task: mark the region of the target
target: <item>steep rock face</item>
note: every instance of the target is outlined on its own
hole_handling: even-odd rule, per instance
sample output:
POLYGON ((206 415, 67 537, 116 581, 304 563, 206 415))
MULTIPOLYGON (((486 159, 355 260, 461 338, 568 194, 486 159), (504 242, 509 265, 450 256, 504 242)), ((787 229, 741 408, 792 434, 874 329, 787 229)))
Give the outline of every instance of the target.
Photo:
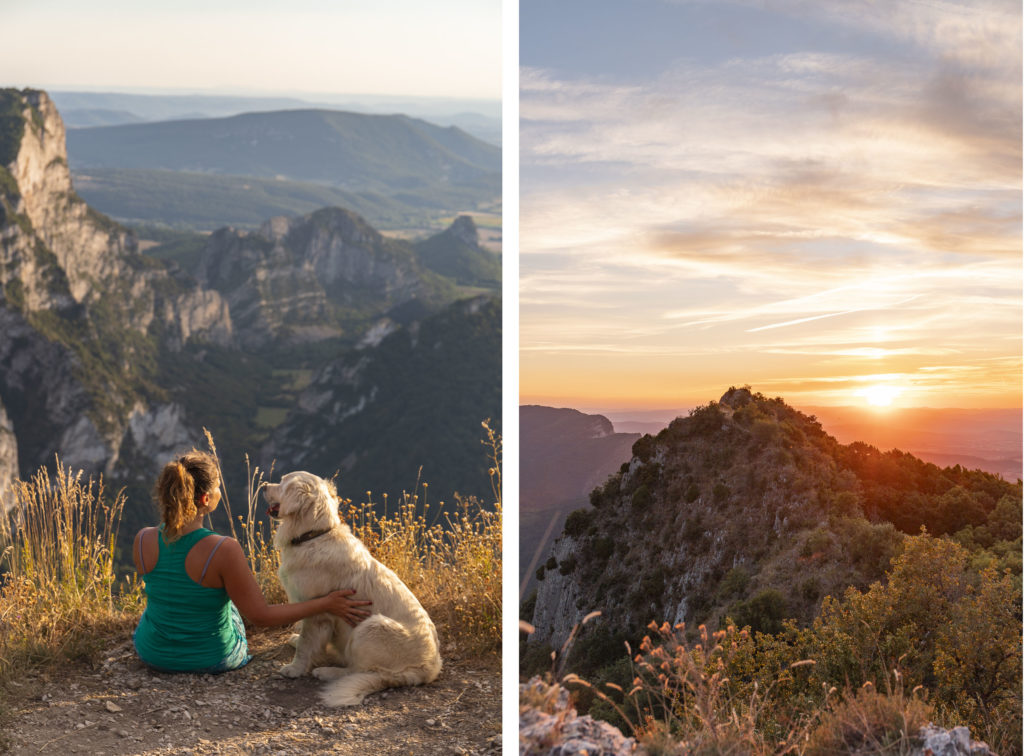
MULTIPOLYGON (((53 461, 56 452, 70 466, 109 475, 121 470, 120 454, 134 415, 165 412, 166 393, 157 383, 157 363, 162 352, 179 349, 190 339, 223 345, 231 342, 231 325, 226 302, 215 292, 201 290, 186 276, 172 274, 162 264, 139 255, 134 235, 88 207, 73 191, 64 147, 65 131, 59 115, 45 92, 0 90, 0 334, 0 395, 16 443, 18 472, 24 476, 53 461)), ((146 467, 146 475, 164 449, 145 444, 136 447, 132 465, 146 467)))
POLYGON ((17 443, 14 433, 13 426, 1 401, 0 403, 0 513, 12 505, 12 494, 11 487, 12 483, 18 476, 18 460, 17 443))
POLYGON ((571 573, 581 558, 582 544, 570 537, 562 537, 555 542, 548 562, 553 567, 544 571, 543 579, 539 584, 537 600, 532 619, 536 631, 531 638, 533 642, 547 640, 555 648, 559 647, 569 636, 575 626, 580 623, 586 614, 593 610, 602 611, 603 607, 596 605, 588 607, 583 603, 589 595, 571 573))
POLYGON ((259 231, 249 233, 227 228, 213 234, 198 267, 198 278, 204 286, 219 291, 227 299, 238 338, 245 347, 259 347, 286 337, 290 340, 311 341, 344 334, 355 325, 366 327, 365 317, 375 318, 415 301, 436 304, 451 296, 450 287, 418 264, 408 243, 383 237, 356 214, 340 208, 327 208, 294 220, 280 217, 267 221, 259 231))
POLYGON ((56 256, 58 265, 65 274, 70 292, 76 303, 100 296, 94 283, 123 273, 123 254, 135 251, 135 239, 129 232, 110 223, 105 223, 74 194, 67 164, 64 127, 55 107, 46 94, 41 92, 28 92, 24 94, 26 127, 16 159, 7 167, 21 193, 14 203, 14 210, 27 216, 38 239, 56 256))
POLYGON ((481 422, 490 417, 494 430, 499 430, 501 391, 501 303, 488 296, 454 303, 442 312, 391 332, 376 344, 333 359, 316 373, 283 424, 276 429, 261 454, 265 470, 274 459, 282 473, 281 462, 329 477, 339 470, 338 492, 355 499, 368 490, 393 496, 414 489, 419 468, 435 502, 438 496, 450 503, 452 491, 489 498, 488 461, 481 445, 481 422))

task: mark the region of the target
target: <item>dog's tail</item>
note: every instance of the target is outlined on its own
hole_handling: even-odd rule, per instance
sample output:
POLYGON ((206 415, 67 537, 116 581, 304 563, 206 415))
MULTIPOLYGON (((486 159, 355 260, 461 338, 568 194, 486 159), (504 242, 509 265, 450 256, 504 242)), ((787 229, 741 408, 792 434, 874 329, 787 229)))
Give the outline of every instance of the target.
POLYGON ((412 668, 399 672, 353 671, 329 683, 320 696, 327 706, 350 706, 360 704, 368 694, 390 687, 417 685, 429 681, 421 668, 412 668))

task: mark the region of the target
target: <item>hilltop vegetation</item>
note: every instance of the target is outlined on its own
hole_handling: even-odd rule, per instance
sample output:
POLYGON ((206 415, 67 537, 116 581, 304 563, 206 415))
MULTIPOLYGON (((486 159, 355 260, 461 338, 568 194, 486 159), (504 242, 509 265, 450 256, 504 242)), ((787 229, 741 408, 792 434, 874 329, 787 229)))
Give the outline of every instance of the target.
POLYGON ((967 724, 990 739, 1019 748, 1020 650, 1020 615, 1021 487, 984 472, 933 466, 896 450, 885 452, 858 442, 845 447, 826 434, 814 418, 746 389, 730 389, 724 396, 633 445, 633 459, 591 495, 591 507, 571 513, 550 560, 538 570, 539 590, 523 607, 523 616, 537 626, 536 638, 524 647, 524 672, 546 667, 544 640, 557 649, 586 612, 602 610, 601 618, 588 624, 574 642, 563 669, 630 687, 631 674, 622 643, 638 648, 650 622, 686 623, 685 641, 694 642, 699 625, 724 629, 733 624, 751 631, 736 653, 746 667, 729 670, 736 701, 743 699, 753 679, 768 685, 786 665, 808 658, 816 662, 786 683, 776 715, 781 719, 821 708, 821 682, 841 690, 870 680, 882 691, 897 667, 907 690, 922 684, 942 719, 967 724))

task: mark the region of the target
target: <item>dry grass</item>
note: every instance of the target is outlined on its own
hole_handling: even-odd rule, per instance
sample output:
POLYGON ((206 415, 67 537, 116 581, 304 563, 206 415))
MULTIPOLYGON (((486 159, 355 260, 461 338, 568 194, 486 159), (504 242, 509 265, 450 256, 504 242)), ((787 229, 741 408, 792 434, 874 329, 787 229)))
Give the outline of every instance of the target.
POLYGON ((494 501, 493 510, 485 508, 476 497, 457 498, 458 515, 446 514, 443 522, 428 524, 427 484, 422 485, 423 495, 404 493, 394 515, 388 514, 386 497, 383 515, 377 515, 372 498, 355 506, 351 501, 342 501, 343 514, 355 534, 364 542, 375 557, 395 571, 419 599, 437 625, 451 637, 458 637, 459 650, 473 654, 500 654, 501 626, 502 512, 500 472, 501 462, 501 440, 485 422, 487 454, 492 464, 490 471, 494 501))
MULTIPOLYGON (((102 481, 85 480, 59 463, 54 476, 41 469, 30 481, 15 483, 10 510, 0 513, 0 689, 28 669, 58 664, 71 659, 93 659, 114 637, 127 637, 137 622, 145 603, 141 582, 134 576, 119 580, 115 571, 114 550, 125 501, 121 493, 108 500, 102 481)), ((459 650, 469 655, 500 655, 501 559, 500 439, 485 424, 495 496, 494 512, 486 509, 475 499, 459 500, 460 514, 446 518, 445 524, 426 525, 429 508, 417 495, 406 496, 395 515, 376 516, 372 499, 353 508, 347 501, 353 531, 363 538, 373 553, 406 581, 442 629, 459 640, 459 650)), ((273 546, 273 531, 267 532, 257 516, 257 497, 265 479, 258 467, 250 473, 246 518, 239 517, 240 533, 232 526, 268 603, 282 603, 288 600, 277 576, 279 557, 273 546)))
POLYGON ((831 756, 835 754, 861 753, 868 754, 908 754, 912 751, 919 732, 934 716, 934 711, 927 703, 914 695, 905 696, 899 674, 894 672, 895 686, 887 693, 881 693, 869 682, 860 689, 843 697, 822 716, 820 723, 810 735, 804 752, 809 756, 831 756))
POLYGON ((80 473, 74 474, 58 461, 56 474, 51 477, 41 470, 29 481, 15 484, 12 507, 0 517, 0 682, 8 682, 29 667, 94 656, 111 636, 128 632, 142 609, 142 592, 138 580, 117 582, 114 569, 114 546, 124 504, 120 493, 108 504, 102 482, 82 481, 80 473))
MULTIPOLYGON (((901 673, 894 670, 883 694, 870 683, 838 696, 835 688, 823 688, 819 702, 799 714, 774 689, 798 671, 805 672, 816 664, 808 658, 778 669, 773 682, 763 690, 748 680, 738 685, 728 675, 740 667, 733 663, 748 640, 746 632, 732 626, 712 634, 701 625, 696 643, 686 642, 684 625, 652 624, 632 662, 634 677, 629 691, 609 682, 601 689, 571 673, 561 678, 561 685, 532 680, 528 695, 520 692, 520 707, 555 713, 565 706, 557 694, 563 687, 588 690, 617 711, 648 756, 773 756, 792 753, 804 756, 838 756, 852 753, 903 756, 920 744, 919 731, 936 716, 935 710, 920 695, 920 685, 908 695, 904 692, 901 673)), ((558 679, 559 666, 553 653, 553 668, 546 680, 558 679)), ((564 658, 579 625, 560 652, 564 658)), ((526 633, 533 628, 523 623, 526 633)))
MULTIPOLYGON (((651 756, 711 755, 762 756, 802 752, 811 722, 809 717, 794 722, 780 736, 764 724, 775 708, 772 689, 760 690, 755 683, 749 696, 738 698, 727 672, 740 644, 746 640, 746 631, 739 631, 733 626, 711 634, 704 625, 699 628, 699 641, 691 645, 685 639, 685 626, 652 625, 633 661, 634 678, 628 691, 612 683, 605 683, 607 691, 597 688, 574 674, 565 675, 562 683, 590 689, 594 695, 614 708, 628 724, 634 737, 651 756)), ((792 668, 814 664, 810 659, 795 663, 792 668)))
POLYGON ((427 525, 428 504, 420 504, 418 495, 404 494, 396 515, 377 516, 372 500, 356 506, 348 502, 346 517, 353 531, 379 560, 394 570, 420 600, 437 625, 450 637, 457 636, 461 652, 499 654, 501 629, 501 505, 496 503, 494 511, 485 510, 475 498, 459 500, 460 512, 457 516, 446 515, 443 523, 427 525))

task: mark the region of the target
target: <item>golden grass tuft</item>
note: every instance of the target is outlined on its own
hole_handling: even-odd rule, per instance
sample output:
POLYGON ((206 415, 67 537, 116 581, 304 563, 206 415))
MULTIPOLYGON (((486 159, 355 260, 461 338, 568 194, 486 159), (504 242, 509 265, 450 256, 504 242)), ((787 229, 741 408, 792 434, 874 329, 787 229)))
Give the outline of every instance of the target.
POLYGON ((906 696, 900 678, 896 673, 896 686, 886 693, 878 692, 870 682, 854 692, 850 692, 838 701, 823 715, 819 724, 810 734, 805 753, 809 756, 828 756, 847 753, 906 754, 911 752, 918 738, 918 732, 935 716, 932 707, 915 695, 906 696))
MULTIPOLYGON (((652 756, 710 755, 761 756, 800 752, 800 745, 806 740, 810 718, 792 722, 785 732, 769 734, 764 720, 771 715, 775 702, 772 689, 759 690, 756 683, 748 696, 740 697, 736 693, 727 672, 747 634, 734 626, 712 633, 702 624, 698 629, 698 641, 687 643, 684 625, 651 624, 632 662, 633 680, 628 691, 608 682, 606 686, 620 694, 615 697, 573 674, 565 675, 563 684, 585 688, 614 709, 628 725, 638 743, 652 756)), ((805 659, 791 666, 796 667, 814 663, 805 659)))
POLYGON ((502 544, 501 505, 496 502, 494 511, 486 510, 476 498, 459 499, 460 512, 456 516, 446 515, 443 523, 427 524, 428 505, 419 503, 418 495, 404 494, 396 515, 377 516, 372 500, 356 505, 349 502, 345 518, 356 536, 360 538, 374 556, 394 571, 419 599, 436 624, 450 636, 458 636, 460 652, 500 654, 501 622, 501 548, 502 544))
POLYGON ((58 461, 56 473, 50 477, 43 469, 27 482, 15 483, 12 506, 0 516, 0 682, 6 682, 30 667, 69 660, 93 658, 111 636, 129 632, 142 607, 141 584, 136 580, 117 582, 114 567, 114 548, 125 498, 119 494, 108 504, 102 481, 83 480, 58 461))

